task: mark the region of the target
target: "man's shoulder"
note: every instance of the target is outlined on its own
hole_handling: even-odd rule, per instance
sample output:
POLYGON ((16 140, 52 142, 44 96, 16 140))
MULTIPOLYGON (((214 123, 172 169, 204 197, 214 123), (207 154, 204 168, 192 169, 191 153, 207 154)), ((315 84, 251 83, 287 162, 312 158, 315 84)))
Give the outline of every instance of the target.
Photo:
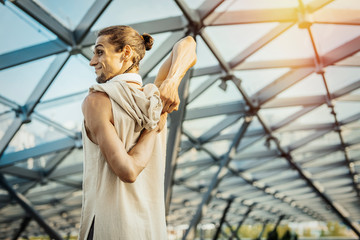
POLYGON ((94 91, 95 92, 90 92, 85 98, 82 104, 82 107, 83 111, 86 110, 99 110, 104 109, 107 105, 111 106, 110 98, 109 97, 106 93, 102 92, 94 91))

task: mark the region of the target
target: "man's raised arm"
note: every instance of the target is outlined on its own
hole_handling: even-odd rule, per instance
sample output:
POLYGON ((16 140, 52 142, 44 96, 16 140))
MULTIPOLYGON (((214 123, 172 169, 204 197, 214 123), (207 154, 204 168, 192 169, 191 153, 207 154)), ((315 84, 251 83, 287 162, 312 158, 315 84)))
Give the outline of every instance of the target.
POLYGON ((175 44, 170 55, 161 67, 157 76, 154 83, 159 88, 161 97, 163 104, 163 113, 170 113, 177 110, 180 103, 178 92, 178 88, 182 79, 186 73, 191 67, 195 65, 197 59, 196 54, 196 42, 192 37, 188 36, 179 41, 175 44))

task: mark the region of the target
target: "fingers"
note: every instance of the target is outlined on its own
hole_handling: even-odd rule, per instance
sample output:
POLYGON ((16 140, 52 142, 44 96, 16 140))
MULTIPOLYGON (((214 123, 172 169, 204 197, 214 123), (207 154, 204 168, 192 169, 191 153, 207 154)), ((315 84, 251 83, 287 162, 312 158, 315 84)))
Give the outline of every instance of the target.
POLYGON ((163 113, 160 117, 160 119, 158 125, 157 132, 161 132, 165 126, 167 118, 167 113, 163 113))
POLYGON ((177 111, 180 103, 179 99, 172 100, 166 99, 162 99, 163 104, 163 108, 162 113, 170 113, 174 111, 177 111))

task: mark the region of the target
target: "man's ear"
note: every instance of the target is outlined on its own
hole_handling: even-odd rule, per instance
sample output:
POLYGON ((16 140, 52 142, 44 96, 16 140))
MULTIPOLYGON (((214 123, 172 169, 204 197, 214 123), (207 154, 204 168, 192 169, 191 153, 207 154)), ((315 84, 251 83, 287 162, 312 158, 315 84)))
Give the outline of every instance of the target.
POLYGON ((125 45, 123 49, 123 50, 125 61, 132 61, 133 51, 133 50, 129 45, 125 45))

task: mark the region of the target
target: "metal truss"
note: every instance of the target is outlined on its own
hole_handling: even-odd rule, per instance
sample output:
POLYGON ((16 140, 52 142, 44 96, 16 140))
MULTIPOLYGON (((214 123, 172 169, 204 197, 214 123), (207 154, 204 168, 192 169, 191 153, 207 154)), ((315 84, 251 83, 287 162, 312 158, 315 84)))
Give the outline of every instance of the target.
MULTIPOLYGON (((360 67, 360 35, 343 43, 327 53, 320 54, 316 40, 313 36, 312 24, 335 24, 339 26, 359 26, 359 10, 343 10, 326 7, 339 0, 314 0, 304 6, 300 0, 297 8, 238 10, 219 10, 223 4, 233 4, 224 0, 206 0, 196 9, 190 8, 184 0, 174 0, 183 15, 129 24, 140 32, 155 34, 170 32, 169 36, 153 54, 151 59, 142 63, 140 72, 146 83, 154 81, 154 77, 149 74, 170 52, 174 43, 184 36, 189 34, 201 39, 217 61, 217 65, 195 68, 184 79, 181 88, 182 104, 177 112, 170 115, 165 183, 167 218, 170 225, 189 224, 183 239, 188 239, 194 234, 198 224, 213 223, 218 226, 217 236, 223 235, 228 238, 236 238, 240 227, 246 220, 265 224, 269 222, 290 221, 316 220, 320 221, 341 220, 360 237, 360 231, 353 222, 360 219, 359 199, 359 153, 360 139, 346 132, 353 130, 358 134, 360 112, 354 111, 341 118, 337 106, 338 102, 360 103, 360 95, 356 92, 360 87, 359 79, 335 91, 329 89, 326 72, 328 67, 360 67), (278 23, 275 27, 227 61, 205 28, 257 23, 278 23), (305 29, 310 38, 315 56, 310 58, 250 61, 246 60, 293 27, 305 29), (242 82, 236 75, 236 71, 267 69, 289 68, 290 70, 250 96, 244 89, 242 82), (280 94, 312 74, 319 74, 326 90, 323 95, 280 98, 280 94), (198 107, 190 107, 220 82, 224 85, 233 85, 243 98, 239 100, 198 107), (324 123, 296 123, 303 117, 316 111, 324 105, 328 108, 333 121, 324 123), (285 118, 268 122, 263 115, 262 110, 286 109, 292 107, 300 107, 285 118), (197 121, 206 122, 216 118, 220 120, 199 134, 187 125, 197 121), (205 81, 189 93, 189 86, 199 77, 207 77, 205 81), (321 145, 325 135, 338 138, 336 142, 321 145), (227 235, 221 228, 224 223, 231 229, 231 235, 227 235), (301 136, 288 142, 284 136, 295 134, 301 136)), ((17 8, 55 34, 56 39, 0 55, 0 71, 50 56, 57 56, 23 106, 12 100, 0 95, 0 106, 5 106, 8 110, 0 115, 4 119, 15 114, 0 141, 0 184, 7 193, 0 193, 0 230, 0 235, 15 238, 30 230, 34 219, 51 238, 61 239, 59 232, 72 229, 79 219, 81 204, 81 182, 82 164, 78 162, 63 164, 82 148, 81 135, 40 114, 37 110, 49 108, 83 98, 87 90, 45 101, 40 100, 71 56, 79 54, 90 60, 92 54, 89 47, 96 41, 93 26, 111 4, 112 0, 96 0, 74 30, 70 30, 34 1, 28 0, 3 1, 17 8), (7 147, 24 124, 30 123, 33 119, 44 124, 65 136, 59 139, 16 152, 7 152, 7 147), (46 158, 44 166, 32 169, 25 167, 28 160, 46 158), (39 184, 52 187, 39 191, 32 192, 39 184), (13 210, 20 205, 27 214, 13 210), (18 228, 17 232, 9 233, 10 228, 18 228), (64 196, 54 196, 62 191, 64 196), (50 227, 49 221, 55 224, 50 227)))

